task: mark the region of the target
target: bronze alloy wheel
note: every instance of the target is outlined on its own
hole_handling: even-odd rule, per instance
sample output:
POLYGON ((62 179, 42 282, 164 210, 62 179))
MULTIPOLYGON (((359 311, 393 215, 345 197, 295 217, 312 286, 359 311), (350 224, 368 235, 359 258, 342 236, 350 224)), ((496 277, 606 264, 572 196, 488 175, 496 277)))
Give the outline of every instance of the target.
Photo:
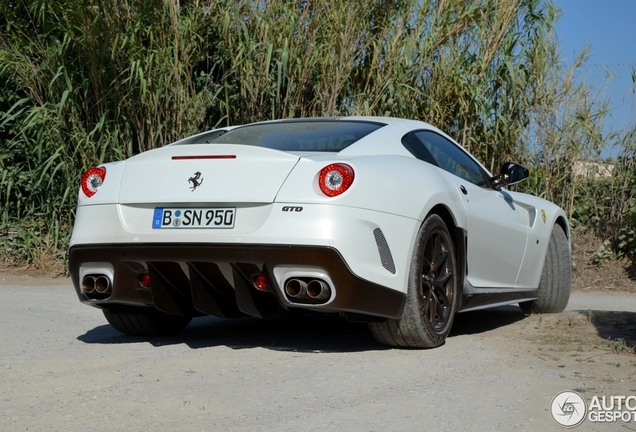
POLYGON ((422 267, 422 273, 421 294, 424 300, 422 304, 431 327, 436 332, 443 332, 450 320, 451 308, 455 293, 455 285, 454 270, 449 258, 451 251, 451 241, 447 231, 443 231, 438 228, 431 233, 427 240, 424 252, 422 267))
POLYGON ((455 246, 448 228, 440 216, 432 213, 423 223, 416 238, 411 263, 406 302, 402 316, 397 319, 389 319, 383 322, 369 324, 370 331, 377 341, 386 345, 398 347, 427 348, 437 347, 443 344, 451 328, 454 316, 457 310, 460 296, 455 246))

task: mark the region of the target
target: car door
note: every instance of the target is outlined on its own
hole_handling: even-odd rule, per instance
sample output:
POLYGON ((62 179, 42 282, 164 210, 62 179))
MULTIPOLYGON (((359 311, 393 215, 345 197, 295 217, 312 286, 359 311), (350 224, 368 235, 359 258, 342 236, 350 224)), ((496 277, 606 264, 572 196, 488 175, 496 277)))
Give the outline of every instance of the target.
POLYGON ((514 288, 524 257, 528 235, 528 214, 517 207, 511 195, 504 189, 493 189, 488 176, 480 165, 465 151, 454 143, 438 133, 428 130, 415 132, 414 135, 424 148, 420 153, 421 158, 436 165, 448 173, 453 182, 465 208, 467 220, 467 278, 469 283, 476 288, 497 288, 506 289, 514 288))

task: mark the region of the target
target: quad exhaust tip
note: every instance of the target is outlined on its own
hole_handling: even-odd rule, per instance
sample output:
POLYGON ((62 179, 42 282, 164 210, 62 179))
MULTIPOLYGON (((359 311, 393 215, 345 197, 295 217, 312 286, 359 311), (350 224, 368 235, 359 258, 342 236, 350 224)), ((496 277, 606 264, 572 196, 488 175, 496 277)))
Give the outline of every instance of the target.
POLYGON ((112 285, 110 279, 105 275, 88 275, 83 278, 81 287, 83 292, 90 298, 95 299, 101 299, 106 298, 110 296, 112 292, 112 285))
POLYGON ((289 301, 293 303, 316 304, 322 304, 327 302, 331 297, 331 289, 329 284, 322 280, 311 278, 291 278, 286 281, 284 287, 285 293, 289 301))

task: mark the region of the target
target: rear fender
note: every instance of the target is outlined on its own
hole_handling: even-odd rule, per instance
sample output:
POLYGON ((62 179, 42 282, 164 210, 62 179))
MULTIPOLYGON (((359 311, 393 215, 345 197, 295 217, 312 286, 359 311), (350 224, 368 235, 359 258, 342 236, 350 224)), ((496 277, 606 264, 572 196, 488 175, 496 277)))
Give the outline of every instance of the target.
POLYGON ((438 168, 409 156, 379 156, 339 158, 333 154, 301 158, 281 188, 274 202, 288 203, 326 204, 359 208, 387 213, 422 221, 435 205, 444 205, 456 218, 457 225, 465 227, 465 218, 461 214, 462 205, 454 185, 448 181, 448 177, 438 168), (318 188, 318 176, 321 170, 328 165, 337 162, 349 164, 354 170, 355 176, 352 186, 341 195, 334 197, 326 197, 318 188))

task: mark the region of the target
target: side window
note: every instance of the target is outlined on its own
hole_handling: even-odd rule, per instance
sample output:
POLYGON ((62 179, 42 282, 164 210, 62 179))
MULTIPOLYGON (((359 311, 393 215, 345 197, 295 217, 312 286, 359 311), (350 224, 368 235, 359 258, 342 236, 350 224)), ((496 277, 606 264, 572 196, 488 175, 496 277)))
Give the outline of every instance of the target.
POLYGON ((439 167, 469 182, 481 187, 488 187, 489 185, 487 178, 480 166, 464 151, 452 142, 437 133, 430 131, 419 131, 414 134, 428 151, 439 167))
POLYGON ((418 137, 413 133, 409 133, 402 138, 402 143, 406 149, 410 152, 417 158, 433 165, 437 166, 437 163, 430 152, 422 143, 418 137))

